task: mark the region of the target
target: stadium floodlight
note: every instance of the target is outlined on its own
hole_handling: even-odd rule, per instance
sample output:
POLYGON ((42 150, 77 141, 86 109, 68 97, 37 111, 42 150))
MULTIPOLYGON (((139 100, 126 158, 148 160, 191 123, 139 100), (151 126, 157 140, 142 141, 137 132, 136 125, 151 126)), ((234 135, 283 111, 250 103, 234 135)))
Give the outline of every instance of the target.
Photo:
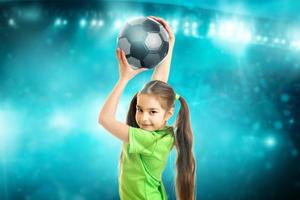
POLYGON ((60 26, 62 24, 62 20, 60 18, 56 18, 55 22, 54 23, 55 26, 60 26))
POLYGON ((218 32, 220 37, 224 39, 231 39, 234 35, 237 28, 237 24, 236 24, 232 21, 224 21, 226 22, 221 22, 219 25, 219 30, 218 32))
POLYGON ((256 38, 256 39, 259 43, 262 39, 262 36, 261 35, 257 35, 256 38))
POLYGON ((197 22, 193 22, 192 24, 192 28, 195 29, 198 27, 198 23, 197 22))
POLYGON ((87 23, 85 19, 81 19, 79 23, 80 24, 80 28, 81 26, 82 28, 86 26, 86 22, 87 23))
POLYGON ((246 31, 244 30, 240 31, 237 35, 237 39, 238 37, 239 41, 248 43, 249 42, 251 41, 252 37, 252 36, 251 32, 246 31))
POLYGON ((274 138, 274 137, 269 136, 269 137, 266 138, 265 141, 266 146, 271 147, 273 147, 274 146, 276 142, 274 138))
POLYGON ((185 29, 186 28, 190 26, 190 23, 186 21, 184 24, 185 29))
POLYGON ((118 29, 122 26, 121 20, 117 19, 118 20, 115 20, 114 26, 117 30, 118 29))
POLYGON ((189 35, 190 33, 189 29, 188 28, 184 28, 184 35, 189 35))
POLYGON ((279 41, 279 38, 274 38, 273 42, 274 40, 274 43, 279 43, 280 39, 279 41))
POLYGON ((291 42, 291 46, 297 49, 300 49, 300 40, 295 40, 291 42))
POLYGON ((101 19, 99 19, 98 22, 98 26, 100 27, 104 25, 104 21, 101 19))
POLYGON ((210 23, 209 26, 209 28, 208 35, 212 37, 213 36, 216 34, 216 27, 214 23, 210 23))
POLYGON ((68 23, 68 22, 65 18, 62 23, 64 24, 62 25, 67 25, 68 23))
POLYGON ((8 20, 8 24, 11 26, 15 26, 15 20, 11 18, 8 20))
POLYGON ((269 38, 266 36, 262 38, 263 42, 268 42, 269 38))
POLYGON ((229 41, 247 43, 251 41, 253 36, 250 27, 246 26, 243 22, 235 20, 222 20, 222 21, 215 23, 210 23, 209 28, 208 35, 211 37, 219 38, 223 40, 227 40, 229 41))
POLYGON ((97 25, 97 20, 96 19, 92 19, 90 23, 91 26, 94 27, 97 25))
POLYGON ((99 21, 98 19, 98 26, 101 27, 104 25, 104 21, 100 19, 99 21))
POLYGON ((198 30, 194 29, 192 31, 192 36, 197 37, 198 35, 197 31, 198 30))
POLYGON ((73 125, 71 120, 66 114, 60 113, 55 113, 49 120, 49 127, 53 129, 63 130, 67 130, 71 129, 73 125))
POLYGON ((179 23, 178 22, 176 19, 174 19, 171 21, 171 25, 173 28, 178 26, 179 23))

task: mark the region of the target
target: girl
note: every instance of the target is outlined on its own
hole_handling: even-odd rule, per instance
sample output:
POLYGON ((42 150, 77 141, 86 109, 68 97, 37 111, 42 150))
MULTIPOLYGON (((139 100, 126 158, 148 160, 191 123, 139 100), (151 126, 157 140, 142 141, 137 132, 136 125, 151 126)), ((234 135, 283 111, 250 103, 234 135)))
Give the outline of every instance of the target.
POLYGON ((161 65, 156 67, 152 77, 152 81, 148 82, 132 99, 129 108, 126 124, 116 120, 115 115, 119 99, 129 80, 146 69, 133 70, 127 62, 124 52, 119 49, 116 52, 119 65, 119 80, 101 110, 99 116, 99 123, 107 130, 118 138, 123 141, 122 152, 120 158, 119 187, 120 198, 123 200, 166 200, 167 198, 164 186, 162 182, 162 174, 165 167, 168 156, 174 145, 177 150, 177 155, 176 166, 177 170, 176 177, 176 191, 177 199, 182 200, 195 200, 195 161, 192 149, 193 139, 188 106, 183 97, 179 97, 167 83, 173 48, 175 40, 174 34, 168 24, 162 18, 152 17, 163 25, 169 33, 170 43, 168 56, 161 65), (167 125, 167 121, 173 116, 175 100, 179 100, 181 105, 174 128, 167 125))

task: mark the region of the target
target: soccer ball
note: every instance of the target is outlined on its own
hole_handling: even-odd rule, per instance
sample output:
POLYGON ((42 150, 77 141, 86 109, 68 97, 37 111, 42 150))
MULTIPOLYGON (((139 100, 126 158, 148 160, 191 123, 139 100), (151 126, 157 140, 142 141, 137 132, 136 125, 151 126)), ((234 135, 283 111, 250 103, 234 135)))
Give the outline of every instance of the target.
POLYGON ((127 22, 120 32, 117 39, 117 43, 118 47, 124 51, 128 62, 133 69, 144 68, 152 68, 157 66, 163 61, 166 56, 168 52, 169 44, 169 37, 168 33, 162 25, 158 22, 150 18, 140 17, 127 22))

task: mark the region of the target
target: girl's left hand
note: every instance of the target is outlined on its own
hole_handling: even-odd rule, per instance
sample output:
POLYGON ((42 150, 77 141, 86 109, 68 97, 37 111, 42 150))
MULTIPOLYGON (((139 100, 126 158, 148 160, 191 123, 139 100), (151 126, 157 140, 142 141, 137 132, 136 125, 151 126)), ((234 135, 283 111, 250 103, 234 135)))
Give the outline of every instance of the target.
POLYGON ((131 79, 135 76, 143 71, 147 70, 147 68, 142 68, 134 70, 128 63, 125 54, 126 53, 119 48, 118 47, 116 53, 119 65, 119 78, 122 79, 130 80, 131 79))
POLYGON ((173 31, 170 25, 162 18, 154 16, 149 16, 149 18, 151 18, 160 23, 165 28, 168 33, 169 37, 169 50, 171 50, 172 52, 175 42, 175 36, 173 31))

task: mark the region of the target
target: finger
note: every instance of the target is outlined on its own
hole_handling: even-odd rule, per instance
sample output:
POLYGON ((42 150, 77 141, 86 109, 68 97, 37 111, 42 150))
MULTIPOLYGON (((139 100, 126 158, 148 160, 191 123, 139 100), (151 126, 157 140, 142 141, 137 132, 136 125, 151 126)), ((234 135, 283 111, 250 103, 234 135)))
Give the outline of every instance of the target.
POLYGON ((163 25, 163 26, 168 33, 168 34, 170 38, 174 38, 174 33, 171 27, 167 24, 163 25))
POLYGON ((120 57, 119 52, 120 52, 118 47, 116 50, 116 55, 118 60, 120 60, 120 57))
POLYGON ((164 26, 165 26, 165 21, 164 21, 160 18, 152 16, 150 16, 150 18, 158 22, 164 26))
POLYGON ((158 17, 152 16, 150 16, 148 17, 156 21, 162 25, 166 30, 168 32, 169 38, 170 40, 174 40, 175 38, 174 32, 173 31, 171 27, 164 19, 158 17))
POLYGON ((122 55, 122 51, 123 50, 119 49, 119 54, 118 52, 119 58, 119 60, 120 64, 123 64, 122 55))
POLYGON ((153 16, 151 16, 152 18, 159 22, 163 25, 165 26, 169 26, 167 22, 162 18, 153 16))
POLYGON ((157 21, 162 24, 167 31, 171 34, 173 35, 173 32, 169 24, 163 19, 158 17, 150 16, 149 17, 157 21))
POLYGON ((123 65, 123 62, 121 52, 122 51, 119 47, 117 50, 117 55, 119 64, 123 65))
POLYGON ((122 49, 121 55, 122 61, 125 65, 128 65, 127 59, 126 58, 125 53, 122 49))
POLYGON ((147 68, 140 68, 139 70, 138 68, 138 73, 140 73, 140 72, 148 70, 147 68))
POLYGON ((159 21, 163 20, 162 19, 162 18, 155 16, 149 16, 149 17, 159 21))
POLYGON ((123 50, 119 49, 119 60, 120 64, 124 64, 122 57, 122 51, 123 50))

